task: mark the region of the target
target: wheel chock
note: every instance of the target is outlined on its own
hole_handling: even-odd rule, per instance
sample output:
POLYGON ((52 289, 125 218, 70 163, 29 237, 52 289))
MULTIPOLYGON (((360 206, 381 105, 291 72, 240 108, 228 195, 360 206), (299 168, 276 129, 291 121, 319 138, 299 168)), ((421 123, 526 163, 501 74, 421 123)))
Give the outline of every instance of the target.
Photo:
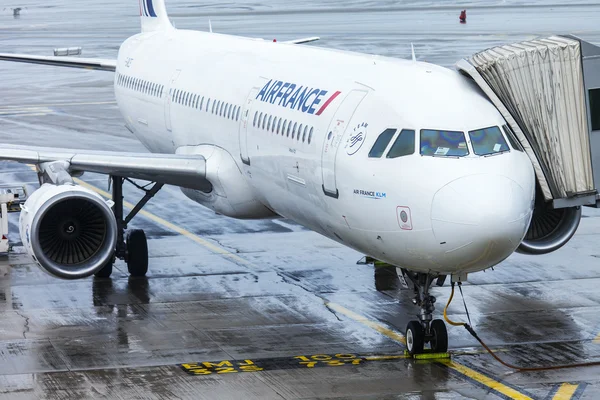
POLYGON ((442 353, 436 353, 429 351, 425 350, 425 352, 420 354, 410 355, 405 349, 405 354, 408 358, 412 358, 416 360, 430 360, 443 359, 447 359, 451 358, 451 357, 450 353, 446 352, 442 353))

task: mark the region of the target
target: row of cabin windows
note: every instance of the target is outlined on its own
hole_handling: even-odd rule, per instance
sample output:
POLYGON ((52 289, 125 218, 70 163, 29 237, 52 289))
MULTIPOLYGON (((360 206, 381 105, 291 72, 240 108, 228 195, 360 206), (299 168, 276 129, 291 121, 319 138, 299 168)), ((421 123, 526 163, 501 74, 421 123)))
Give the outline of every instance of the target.
POLYGON ((254 127, 275 133, 299 141, 311 143, 314 131, 314 127, 297 123, 280 117, 269 115, 258 111, 254 113, 253 126, 254 127))
POLYGON ((224 101, 208 99, 203 96, 177 89, 172 89, 170 94, 172 102, 203 111, 210 112, 215 115, 229 119, 239 121, 241 111, 241 107, 224 102, 224 101))
POLYGON ((118 73, 117 80, 117 85, 143 93, 152 96, 160 98, 163 94, 164 86, 159 84, 122 74, 118 73))

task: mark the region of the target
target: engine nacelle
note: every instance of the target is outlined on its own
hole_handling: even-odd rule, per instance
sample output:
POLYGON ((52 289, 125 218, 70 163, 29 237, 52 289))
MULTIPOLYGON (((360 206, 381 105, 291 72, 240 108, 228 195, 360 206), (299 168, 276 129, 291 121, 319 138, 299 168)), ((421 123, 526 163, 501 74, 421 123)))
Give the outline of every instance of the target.
POLYGON ((525 254, 532 254, 536 255, 549 253, 557 250, 567 243, 572 237, 576 231, 579 225, 581 217, 581 206, 555 209, 550 207, 550 203, 543 202, 536 199, 536 201, 530 225, 524 239, 516 251, 525 254))
POLYGON ((99 271, 113 256, 117 238, 117 224, 111 208, 101 196, 86 188, 70 184, 60 185, 44 184, 30 196, 23 206, 20 217, 20 234, 22 242, 28 253, 41 268, 53 276, 65 279, 76 279, 88 277, 99 271))

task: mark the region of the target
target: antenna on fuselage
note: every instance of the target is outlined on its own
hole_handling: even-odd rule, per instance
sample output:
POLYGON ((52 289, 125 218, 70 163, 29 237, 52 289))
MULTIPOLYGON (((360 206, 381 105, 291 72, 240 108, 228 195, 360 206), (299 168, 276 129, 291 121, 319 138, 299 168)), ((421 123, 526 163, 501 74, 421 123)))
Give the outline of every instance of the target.
POLYGON ((414 47, 412 42, 411 44, 411 49, 412 57, 412 61, 415 62, 417 61, 416 58, 414 47))
POLYGON ((213 32, 212 28, 212 24, 210 18, 209 21, 209 32, 211 33, 213 32))

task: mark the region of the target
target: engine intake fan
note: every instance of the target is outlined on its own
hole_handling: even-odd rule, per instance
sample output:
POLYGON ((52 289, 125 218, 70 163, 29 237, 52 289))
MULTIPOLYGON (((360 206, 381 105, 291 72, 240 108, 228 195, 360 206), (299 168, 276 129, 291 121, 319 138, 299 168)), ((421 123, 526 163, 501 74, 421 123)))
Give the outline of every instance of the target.
POLYGON ((517 250, 519 253, 536 255, 549 253, 557 250, 566 244, 572 237, 576 231, 580 222, 582 210, 579 206, 575 207, 561 208, 555 209, 550 207, 550 203, 546 203, 542 200, 537 200, 544 198, 537 192, 535 205, 531 222, 525 237, 517 250))
POLYGON ((50 274, 65 279, 78 279, 93 275, 112 259, 117 239, 117 228, 114 214, 106 202, 97 194, 84 188, 73 185, 54 186, 46 184, 33 194, 24 205, 21 217, 21 236, 24 244, 30 254, 41 267, 50 274))

